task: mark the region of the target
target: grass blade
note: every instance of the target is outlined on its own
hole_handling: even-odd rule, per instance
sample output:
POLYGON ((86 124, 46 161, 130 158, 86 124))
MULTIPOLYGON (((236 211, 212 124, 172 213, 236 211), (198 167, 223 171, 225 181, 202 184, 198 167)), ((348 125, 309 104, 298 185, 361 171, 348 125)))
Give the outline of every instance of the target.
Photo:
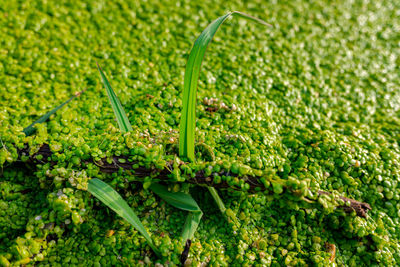
POLYGON ((63 103, 55 108, 44 115, 27 127, 23 129, 23 131, 27 137, 33 134, 36 130, 34 127, 36 124, 45 122, 46 121, 50 118, 49 117, 55 113, 65 105, 71 101, 75 98, 82 94, 85 91, 80 91, 82 92, 77 93, 73 96, 63 103))
POLYGON ((146 230, 137 216, 127 203, 123 199, 114 189, 104 182, 96 178, 94 178, 89 180, 88 187, 88 191, 116 213, 127 221, 137 230, 142 234, 147 241, 149 245, 157 255, 160 255, 157 249, 154 245, 152 240, 146 230))
POLYGON ((132 127, 126 114, 119 100, 113 90, 110 84, 98 63, 97 66, 99 71, 108 96, 110 101, 116 118, 120 129, 123 133, 124 132, 132 131, 132 127))
POLYGON ((183 106, 180 124, 179 154, 190 161, 194 161, 195 147, 194 149, 195 133, 195 120, 196 92, 200 70, 202 61, 207 47, 210 42, 222 23, 231 15, 236 15, 264 25, 269 26, 267 23, 259 19, 240 12, 234 11, 218 18, 206 27, 206 28, 200 35, 195 42, 193 47, 190 53, 185 72, 183 99, 183 106))
POLYGON ((168 191, 166 187, 162 185, 158 184, 152 184, 150 187, 151 190, 161 198, 164 200, 169 204, 179 209, 180 209, 193 212, 201 212, 200 208, 196 202, 192 197, 190 194, 188 194, 181 192, 172 192, 168 191))
POLYGON ((189 212, 189 214, 187 216, 183 229, 181 237, 182 239, 182 243, 185 244, 188 239, 191 240, 193 239, 194 233, 195 233, 197 229, 203 214, 200 210, 199 212, 189 212))
POLYGON ((188 239, 192 239, 195 233, 200 222, 201 218, 203 214, 200 208, 197 203, 190 194, 188 194, 181 192, 169 192, 165 186, 158 184, 153 184, 149 187, 152 191, 169 204, 175 207, 180 209, 189 211, 187 218, 184 225, 181 237, 182 239, 182 244, 184 245, 188 239))
POLYGON ((225 214, 226 209, 224 204, 217 191, 214 187, 207 187, 213 198, 216 203, 222 214, 225 214))
POLYGON ((207 187, 209 191, 217 205, 220 211, 228 221, 228 222, 231 221, 238 227, 240 226, 240 224, 235 214, 227 214, 227 210, 222 200, 219 195, 217 190, 213 187, 207 187))

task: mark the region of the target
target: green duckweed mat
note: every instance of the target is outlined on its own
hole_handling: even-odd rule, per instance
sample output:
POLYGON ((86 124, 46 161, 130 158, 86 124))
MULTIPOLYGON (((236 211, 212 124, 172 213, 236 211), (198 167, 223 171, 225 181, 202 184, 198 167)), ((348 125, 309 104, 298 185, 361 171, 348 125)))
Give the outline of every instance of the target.
POLYGON ((187 213, 174 208, 147 189, 153 180, 163 181, 173 191, 190 191, 204 213, 192 243, 185 266, 400 266, 400 20, 400 2, 396 1, 191 1, 72 1, 2 1, 0 8, 0 266, 96 266, 179 265, 182 251, 180 236, 187 213), (188 55, 196 38, 209 23, 231 10, 238 10, 267 21, 273 27, 265 28, 240 18, 230 19, 223 25, 208 48, 202 67, 197 95, 196 162, 185 164, 178 157, 179 124, 182 105, 183 78, 188 55), (101 178, 118 191, 138 215, 162 255, 157 257, 140 234, 86 191, 89 178, 101 178), (134 131, 121 134, 96 67, 96 61, 102 66, 130 120, 134 131), (332 203, 331 198, 315 196, 319 190, 367 203, 372 207, 366 217, 344 212, 332 203), (223 185, 229 189, 218 190, 227 210, 225 216, 219 211, 207 189, 192 180, 196 172, 208 177, 207 184, 223 185), (78 92, 87 90, 62 108, 45 123, 36 125, 36 132, 28 137, 22 132, 24 128, 78 92), (248 192, 255 180, 248 177, 258 177, 265 189, 252 188, 260 193, 248 192), (51 153, 30 160, 45 144, 51 153), (101 163, 116 166, 113 172, 103 172, 101 163), (127 161, 134 162, 132 171, 122 168, 127 161), (139 170, 152 170, 146 175, 139 175, 139 170), (170 175, 159 176, 169 170, 170 175))

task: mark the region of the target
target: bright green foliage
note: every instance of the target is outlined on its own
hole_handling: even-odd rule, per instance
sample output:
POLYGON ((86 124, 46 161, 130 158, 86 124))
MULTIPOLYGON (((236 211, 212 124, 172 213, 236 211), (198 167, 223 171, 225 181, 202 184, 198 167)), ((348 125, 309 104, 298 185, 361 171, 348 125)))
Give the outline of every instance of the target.
MULTIPOLYGON (((195 213, 195 216, 191 214, 188 214, 188 218, 183 231, 183 244, 188 238, 192 239, 200 221, 202 214, 201 210, 194 199, 188 194, 181 192, 169 192, 166 187, 159 184, 152 184, 150 187, 151 190, 168 203, 176 208, 184 210, 195 213)), ((97 65, 100 73, 115 114, 117 120, 121 131, 126 132, 133 130, 122 106, 116 95, 112 89, 107 79, 104 74, 99 65, 97 65)), ((91 188, 93 188, 90 181, 88 189, 92 193, 91 188)), ((121 201, 124 200, 118 195, 121 201)), ((152 243, 149 245, 153 247, 152 243)), ((149 238, 145 236, 147 240, 149 238)), ((139 219, 136 217, 137 221, 139 219)))
POLYGON ((147 182, 156 183, 158 172, 168 173, 166 184, 190 192, 204 213, 193 239, 188 265, 231 266, 343 266, 398 266, 400 261, 400 185, 398 181, 400 170, 400 112, 399 105, 400 91, 398 13, 400 2, 395 0, 325 1, 263 1, 249 0, 182 1, 160 0, 138 1, 71 1, 2 1, 0 8, 0 135, 4 146, 0 143, 0 232, 8 235, 0 239, 0 262, 16 266, 95 266, 178 265, 182 247, 181 233, 187 214, 162 201, 150 190, 143 189, 142 171, 150 169, 155 173, 147 182), (210 44, 199 75, 196 106, 195 161, 184 165, 178 156, 179 124, 182 108, 183 78, 189 52, 202 29, 229 10, 239 10, 268 21, 273 27, 261 27, 242 19, 226 20, 210 44), (88 177, 100 179, 115 189, 134 210, 164 257, 156 257, 141 234, 84 190, 88 177), (372 208, 367 219, 331 210, 326 198, 317 199, 321 205, 306 205, 285 190, 289 184, 299 195, 311 197, 319 189, 370 203, 372 208), (101 64, 114 89, 118 89, 118 98, 129 116, 133 131, 122 133, 115 120, 114 112, 95 66, 97 60, 101 64), (212 183, 236 188, 242 192, 218 189, 228 216, 236 216, 240 223, 236 226, 224 219, 207 189, 187 182, 198 171, 204 172, 212 183), (23 164, 13 162, 28 160, 29 154, 18 159, 18 150, 28 144, 33 155, 43 143, 50 144, 53 164, 39 163, 26 169, 23 164), (28 137, 22 132, 23 128, 71 97, 78 88, 87 88, 85 93, 58 111, 45 123, 35 124, 36 133, 28 137), (253 173, 259 173, 266 190, 254 195, 246 192, 249 184, 244 181, 253 173), (102 173, 100 164, 107 161, 116 166, 137 161, 132 172, 102 173), (334 262, 324 246, 326 242, 337 246, 334 262), (114 161, 114 155, 122 156, 122 161, 114 161))
POLYGON ((119 100, 113 90, 110 84, 102 70, 100 66, 97 64, 98 69, 100 73, 104 86, 105 87, 116 118, 119 126, 122 132, 127 132, 132 131, 132 127, 126 114, 119 100))
POLYGON ((89 180, 88 187, 88 191, 101 201, 101 202, 107 206, 115 212, 120 216, 126 220, 137 230, 144 236, 148 243, 155 253, 158 253, 158 250, 153 243, 151 238, 142 224, 140 220, 135 213, 116 191, 111 187, 107 184, 96 178, 92 178, 94 179, 89 180))
POLYGON ((205 53, 208 45, 223 22, 232 15, 236 15, 259 23, 268 26, 268 24, 261 20, 240 12, 234 11, 220 17, 208 25, 206 29, 202 32, 195 42, 189 56, 185 72, 183 97, 182 104, 183 102, 182 114, 180 123, 179 152, 180 156, 186 158, 190 161, 195 161, 195 145, 196 111, 196 93, 200 70, 205 53))
MULTIPOLYGON (((222 23, 231 15, 237 15, 259 23, 268 26, 268 24, 261 20, 240 12, 234 11, 220 17, 207 26, 207 27, 200 35, 197 39, 189 55, 189 58, 186 67, 184 82, 183 101, 183 105, 180 124, 179 149, 179 153, 181 157, 186 158, 190 161, 195 161, 195 127, 196 119, 196 95, 197 86, 200 70, 205 52, 208 45, 219 28, 222 23)), ((223 203, 217 192, 214 188, 209 187, 210 192, 222 213, 226 211, 223 203)))
POLYGON ((196 202, 189 194, 181 192, 170 192, 165 186, 158 184, 155 183, 150 186, 151 190, 161 198, 167 202, 169 204, 179 209, 189 211, 201 211, 197 203, 196 202))

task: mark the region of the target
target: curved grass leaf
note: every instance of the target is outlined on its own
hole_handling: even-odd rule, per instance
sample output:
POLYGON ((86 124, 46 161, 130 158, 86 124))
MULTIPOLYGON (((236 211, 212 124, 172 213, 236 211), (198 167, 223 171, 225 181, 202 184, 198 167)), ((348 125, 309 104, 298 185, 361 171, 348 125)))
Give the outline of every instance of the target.
POLYGON ((85 91, 81 91, 73 96, 63 103, 55 108, 44 115, 27 127, 23 129, 23 131, 27 137, 33 134, 36 130, 35 127, 34 129, 35 124, 42 123, 48 120, 50 116, 57 112, 60 109, 65 105, 71 101, 75 98, 82 94, 85 91))
POLYGON ((127 221, 138 231, 142 234, 147 241, 149 245, 156 254, 160 256, 159 250, 155 247, 151 238, 142 224, 140 220, 134 212, 122 197, 114 189, 104 182, 96 178, 94 178, 89 180, 88 185, 88 191, 116 213, 127 221))
POLYGON ((193 212, 194 211, 196 212, 201 211, 200 208, 196 202, 192 197, 190 194, 188 194, 181 192, 172 192, 168 191, 166 187, 162 185, 158 184, 152 184, 150 187, 151 190, 161 198, 167 202, 169 204, 179 209, 180 209, 193 212))
POLYGON ((190 194, 188 194, 181 192, 172 192, 168 191, 166 187, 162 185, 158 184, 153 184, 149 187, 152 191, 169 204, 179 209, 185 210, 189 211, 182 232, 181 237, 183 246, 188 239, 192 239, 197 229, 203 214, 200 208, 197 203, 190 194))
POLYGON ((116 118, 120 129, 123 133, 124 132, 132 131, 132 127, 126 114, 119 100, 113 90, 110 84, 98 63, 97 65, 98 69, 100 73, 103 83, 105 87, 114 112, 116 118))
POLYGON ((202 61, 207 47, 220 26, 229 16, 234 15, 242 17, 264 25, 269 26, 267 23, 259 19, 237 11, 234 11, 218 18, 206 27, 206 28, 200 35, 195 42, 193 47, 190 53, 185 72, 183 99, 183 106, 180 124, 180 129, 179 152, 180 156, 186 158, 190 161, 194 161, 195 150, 194 146, 195 136, 195 120, 196 92, 200 70, 202 61))

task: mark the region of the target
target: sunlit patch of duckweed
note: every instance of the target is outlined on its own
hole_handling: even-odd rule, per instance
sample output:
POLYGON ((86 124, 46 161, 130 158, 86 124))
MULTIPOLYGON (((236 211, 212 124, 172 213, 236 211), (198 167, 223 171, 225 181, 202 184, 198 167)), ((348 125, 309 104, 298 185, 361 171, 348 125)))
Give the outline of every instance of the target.
POLYGON ((97 1, 5 1, 0 8, 0 100, 0 266, 37 265, 41 266, 90 265, 179 265, 183 248, 181 236, 187 213, 173 207, 151 191, 151 185, 163 181, 170 192, 189 192, 204 214, 192 239, 187 265, 327 266, 331 264, 354 266, 395 266, 399 264, 400 172, 400 90, 398 36, 396 32, 399 4, 395 1, 293 1, 285 3, 250 1, 176 2, 152 0, 147 2, 97 1), (242 19, 227 20, 209 46, 200 71, 196 101, 195 162, 179 156, 179 124, 181 119, 183 82, 187 58, 197 35, 213 20, 224 14, 229 10, 239 10, 265 20, 273 26, 264 28, 242 19), (161 255, 154 254, 145 238, 126 221, 109 210, 87 191, 89 179, 98 178, 110 185, 136 213, 161 255), (121 132, 96 68, 96 61, 101 64, 133 128, 128 132, 121 132), (45 123, 35 124, 35 134, 27 137, 22 130, 84 88, 84 93, 53 114, 45 123), (340 196, 368 203, 372 208, 364 218, 337 208, 348 204, 340 196), (218 191, 226 209, 223 217, 212 197, 199 183, 229 188, 218 191), (104 166, 113 166, 113 172, 104 172, 104 166), (203 175, 204 181, 195 180, 197 174, 203 175), (332 194, 317 194, 321 190, 332 194))

